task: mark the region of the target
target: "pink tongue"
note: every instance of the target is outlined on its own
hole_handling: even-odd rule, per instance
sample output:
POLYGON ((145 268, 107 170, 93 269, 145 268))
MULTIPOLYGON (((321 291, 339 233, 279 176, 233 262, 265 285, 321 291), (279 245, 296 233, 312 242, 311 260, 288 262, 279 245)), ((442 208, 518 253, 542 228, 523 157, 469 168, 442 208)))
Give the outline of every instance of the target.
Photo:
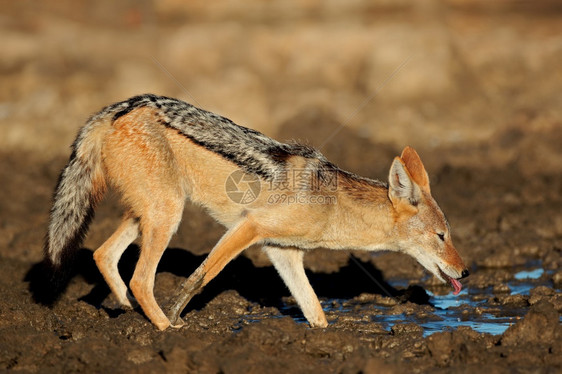
POLYGON ((458 295, 461 291, 462 287, 462 284, 457 280, 453 278, 449 278, 450 282, 454 289, 453 293, 454 295, 458 295))

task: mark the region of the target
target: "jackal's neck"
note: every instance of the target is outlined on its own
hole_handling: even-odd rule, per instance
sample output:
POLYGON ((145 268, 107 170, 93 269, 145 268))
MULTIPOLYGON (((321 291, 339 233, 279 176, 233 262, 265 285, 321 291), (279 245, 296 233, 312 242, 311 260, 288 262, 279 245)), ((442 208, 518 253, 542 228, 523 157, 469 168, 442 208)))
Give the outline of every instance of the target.
POLYGON ((361 177, 341 170, 338 175, 338 184, 337 203, 332 212, 331 217, 330 234, 333 238, 335 247, 371 250, 388 249, 392 250, 391 233, 394 225, 393 208, 388 196, 388 186, 382 182, 361 177))
POLYGON ((348 198, 353 205, 357 204, 361 205, 366 204, 390 203, 388 196, 388 186, 386 183, 376 180, 366 178, 344 171, 338 170, 338 190, 342 196, 348 198))

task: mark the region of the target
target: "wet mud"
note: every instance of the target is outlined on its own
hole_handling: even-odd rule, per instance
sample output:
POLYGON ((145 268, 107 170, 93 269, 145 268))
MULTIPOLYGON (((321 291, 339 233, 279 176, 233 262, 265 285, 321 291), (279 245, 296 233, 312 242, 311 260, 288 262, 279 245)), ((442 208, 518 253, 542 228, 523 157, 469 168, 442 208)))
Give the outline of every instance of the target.
MULTIPOLYGON (((182 315, 187 325, 181 329, 158 332, 138 310, 119 309, 92 260, 92 248, 80 249, 72 278, 60 301, 50 308, 35 302, 42 290, 39 262, 27 260, 17 252, 40 245, 49 205, 50 188, 44 187, 32 193, 20 187, 29 184, 52 186, 65 159, 56 159, 46 164, 33 158, 20 160, 4 154, 1 172, 7 193, 1 202, 3 210, 15 214, 11 230, 3 229, 11 239, 2 261, 0 280, 3 289, 0 352, 1 368, 37 372, 96 372, 110 370, 118 372, 235 372, 290 371, 368 372, 382 370, 390 372, 467 371, 485 368, 494 372, 509 372, 516 367, 519 372, 556 372, 560 367, 562 294, 560 289, 561 233, 557 218, 562 206, 560 197, 528 202, 505 197, 506 190, 515 195, 540 193, 547 187, 560 192, 561 176, 541 176, 531 185, 521 176, 500 170, 482 171, 444 167, 434 173, 434 192, 448 214, 453 228, 468 225, 456 235, 457 244, 472 270, 459 296, 453 296, 450 286, 439 283, 408 256, 392 253, 336 252, 319 249, 305 255, 309 276, 326 312, 330 325, 324 329, 311 329, 272 266, 256 247, 234 261, 190 303, 182 315), (14 180, 6 175, 16 169, 26 169, 14 180), (486 194, 481 193, 480 187, 487 183, 486 194)), ((191 274, 223 230, 197 208, 188 206, 179 235, 188 245, 168 248, 159 267, 154 293, 161 304, 165 304, 181 281, 191 274), (192 234, 206 230, 208 237, 192 234)), ((117 223, 118 204, 111 195, 101 206, 90 236, 102 242, 104 233, 117 223)), ((130 246, 119 265, 125 281, 131 277, 138 254, 138 246, 130 246)))
MULTIPOLYGON (((559 62, 562 55, 559 4, 544 1, 536 10, 518 2, 489 7, 460 1, 430 2, 431 6, 354 1, 347 6, 280 5, 273 12, 252 1, 243 10, 227 1, 216 7, 198 1, 192 8, 171 0, 157 3, 97 2, 95 6, 62 1, 35 8, 22 2, 6 3, 0 21, 2 43, 0 105, 0 371, 30 372, 197 373, 329 372, 340 373, 559 373, 562 369, 562 137, 559 62), (417 148, 430 174, 432 193, 450 220, 454 242, 471 273, 458 297, 405 254, 315 250, 305 254, 306 271, 330 322, 328 328, 310 328, 277 273, 259 247, 252 247, 232 262, 183 310, 184 328, 159 332, 138 309, 120 309, 94 264, 92 252, 115 230, 121 213, 117 197, 110 192, 99 207, 82 248, 78 252, 68 287, 51 308, 39 302, 49 291, 40 267, 52 192, 78 126, 88 115, 113 101, 149 91, 190 100, 191 91, 201 105, 281 140, 297 140, 316 146, 334 163, 357 174, 385 180, 392 160, 407 143, 417 148), (384 80, 413 51, 412 61, 394 79, 384 80)), ((181 226, 162 259, 156 277, 155 296, 165 306, 179 284, 189 276, 224 232, 201 208, 187 205, 181 226)), ((140 250, 137 242, 129 247, 119 265, 124 281, 130 280, 140 250)))

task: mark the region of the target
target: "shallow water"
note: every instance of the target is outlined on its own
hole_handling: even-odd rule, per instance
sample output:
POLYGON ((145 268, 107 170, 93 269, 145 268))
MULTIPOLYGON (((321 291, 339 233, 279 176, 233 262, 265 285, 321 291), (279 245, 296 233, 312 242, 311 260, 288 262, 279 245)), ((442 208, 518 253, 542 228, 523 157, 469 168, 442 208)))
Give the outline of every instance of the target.
POLYGON ((456 328, 462 326, 466 326, 470 327, 474 330, 483 333, 489 333, 493 335, 500 335, 512 324, 518 319, 526 313, 521 307, 520 313, 516 315, 504 316, 497 316, 491 313, 486 312, 480 313, 474 313, 474 309, 479 307, 483 310, 486 310, 487 299, 479 301, 475 301, 469 290, 464 289, 460 294, 456 296, 451 293, 446 295, 435 295, 429 291, 426 292, 430 295, 430 301, 435 307, 435 314, 443 319, 442 321, 433 321, 420 324, 424 327, 424 336, 428 336, 433 333, 445 330, 448 328, 456 328), (462 312, 467 310, 467 314, 462 312))
POLYGON ((544 272, 544 269, 540 268, 539 268, 529 271, 521 271, 515 274, 514 278, 520 280, 527 279, 537 279, 541 277, 544 272))
MULTIPOLYGON (((388 332, 396 323, 415 323, 424 328, 423 336, 426 337, 434 333, 465 326, 481 333, 488 333, 494 335, 501 335, 510 326, 517 322, 526 314, 528 307, 520 307, 509 305, 490 304, 489 300, 494 299, 493 287, 481 288, 471 288, 469 284, 456 297, 452 292, 442 295, 425 290, 430 297, 429 302, 434 308, 430 316, 419 317, 420 313, 403 314, 391 314, 391 307, 368 303, 356 300, 328 299, 322 301, 323 308, 326 313, 335 313, 339 316, 345 315, 348 319, 356 319, 358 324, 365 320, 365 315, 370 315, 370 321, 380 323, 388 332)), ((506 283, 510 291, 505 295, 521 295, 528 296, 531 290, 538 286, 544 285, 552 287, 551 282, 542 276, 553 272, 544 270, 539 262, 528 263, 525 269, 515 273, 512 280, 506 283)), ((298 323, 307 323, 295 304, 285 304, 280 308, 283 314, 290 314, 298 323)), ((395 280, 389 283, 397 289, 407 288, 408 280, 395 280)))
MULTIPOLYGON (((424 328, 424 336, 428 336, 434 333, 451 328, 455 329, 461 326, 467 326, 481 333, 488 333, 494 335, 500 335, 526 313, 527 308, 522 307, 518 308, 507 306, 498 309, 497 305, 489 309, 488 300, 494 297, 491 287, 484 289, 466 287, 462 290, 460 294, 456 296, 451 293, 444 295, 437 295, 429 291, 425 291, 431 296, 429 301, 435 308, 435 315, 440 317, 442 321, 417 322, 424 328)), ((529 264, 537 268, 522 270, 514 274, 514 280, 507 283, 511 295, 529 295, 531 289, 541 285, 553 286, 547 281, 539 281, 545 272, 540 263, 529 264)))

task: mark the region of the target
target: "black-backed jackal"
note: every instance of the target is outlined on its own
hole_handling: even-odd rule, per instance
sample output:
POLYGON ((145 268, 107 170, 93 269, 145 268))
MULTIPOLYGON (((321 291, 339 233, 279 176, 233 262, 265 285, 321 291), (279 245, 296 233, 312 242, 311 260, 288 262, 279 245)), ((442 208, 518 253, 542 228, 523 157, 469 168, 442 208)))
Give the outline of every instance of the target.
POLYGON ((388 183, 367 179, 339 169, 316 150, 302 145, 280 143, 258 132, 235 124, 227 119, 175 99, 147 94, 108 106, 90 118, 75 140, 69 162, 62 172, 55 192, 45 248, 45 262, 56 270, 64 267, 66 258, 80 245, 93 215, 94 208, 109 185, 119 191, 127 209, 118 230, 93 253, 96 264, 113 293, 123 306, 131 307, 133 299, 119 274, 117 265, 122 253, 141 234, 141 253, 130 283, 132 294, 148 318, 161 330, 182 325, 180 313, 189 301, 233 259, 252 244, 260 243, 312 326, 327 327, 326 317, 304 271, 303 254, 308 249, 322 247, 331 249, 392 250, 410 254, 439 279, 450 282, 457 294, 461 288, 459 280, 469 274, 453 245, 447 220, 431 195, 428 176, 418 154, 408 146, 391 164, 388 183), (162 255, 179 224, 186 198, 205 207, 210 214, 228 229, 201 265, 181 286, 166 315, 158 305, 153 294, 156 268, 162 255))

